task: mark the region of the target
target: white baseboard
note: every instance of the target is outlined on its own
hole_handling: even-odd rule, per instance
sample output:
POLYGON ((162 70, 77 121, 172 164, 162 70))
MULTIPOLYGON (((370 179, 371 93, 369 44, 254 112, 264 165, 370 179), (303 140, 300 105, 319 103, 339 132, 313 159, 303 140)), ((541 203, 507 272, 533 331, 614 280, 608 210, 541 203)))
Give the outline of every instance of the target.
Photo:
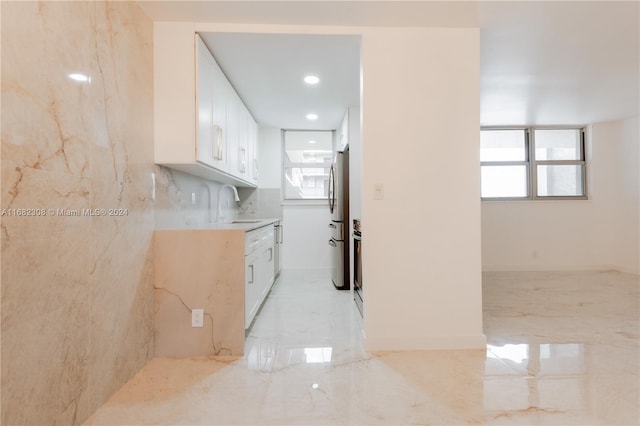
POLYGON ((640 269, 635 269, 617 265, 483 265, 482 272, 515 272, 538 271, 592 271, 596 272, 611 271, 615 271, 632 274, 640 275, 640 269))

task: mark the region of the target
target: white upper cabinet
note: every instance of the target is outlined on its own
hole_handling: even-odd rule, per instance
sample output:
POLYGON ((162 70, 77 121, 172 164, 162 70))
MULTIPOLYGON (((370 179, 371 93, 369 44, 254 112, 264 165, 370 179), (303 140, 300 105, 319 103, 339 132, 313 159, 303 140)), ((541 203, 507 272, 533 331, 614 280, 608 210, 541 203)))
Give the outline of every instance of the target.
POLYGON ((228 127, 227 123, 226 104, 230 88, 223 73, 202 41, 198 37, 196 41, 197 83, 196 100, 197 98, 198 129, 196 134, 197 142, 197 160, 216 168, 221 171, 229 171, 229 166, 227 136, 228 127))
MULTIPOLYGON (((234 96, 229 96, 226 103, 227 113, 228 142, 229 152, 229 172, 233 175, 239 175, 239 160, 237 151, 239 146, 239 130, 240 126, 239 119, 239 107, 240 101, 238 97, 234 96)), ((228 88, 232 90, 231 85, 228 83, 228 88)))
POLYGON ((239 128, 239 138, 237 151, 238 159, 238 165, 237 172, 246 179, 248 176, 248 139, 249 133, 248 124, 250 115, 246 107, 242 104, 240 104, 238 113, 239 113, 238 121, 240 125, 239 128))
POLYGON ((251 175, 250 176, 250 180, 257 183, 259 176, 258 146, 258 126, 253 117, 249 116, 250 120, 249 127, 250 131, 249 140, 249 154, 251 175))
POLYGON ((237 152, 238 158, 237 172, 245 179, 252 183, 257 184, 258 175, 257 166, 257 136, 258 128, 257 124, 244 104, 240 104, 239 113, 239 136, 237 152))
POLYGON ((155 163, 208 179, 238 186, 257 187, 257 180, 254 176, 251 163, 257 154, 257 150, 250 152, 257 126, 252 116, 224 74, 206 45, 197 34, 185 32, 186 23, 158 23, 154 27, 154 155, 155 163))

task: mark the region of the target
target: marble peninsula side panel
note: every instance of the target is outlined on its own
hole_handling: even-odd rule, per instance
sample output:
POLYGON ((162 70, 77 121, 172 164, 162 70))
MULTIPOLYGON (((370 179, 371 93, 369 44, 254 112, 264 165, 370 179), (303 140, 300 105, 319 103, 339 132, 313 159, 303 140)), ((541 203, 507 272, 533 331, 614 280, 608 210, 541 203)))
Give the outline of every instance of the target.
POLYGON ((163 357, 214 356, 223 355, 237 356, 244 354, 244 234, 242 230, 185 230, 157 230, 154 235, 155 311, 154 339, 156 356, 163 357), (204 328, 191 327, 191 309, 204 309, 204 328))

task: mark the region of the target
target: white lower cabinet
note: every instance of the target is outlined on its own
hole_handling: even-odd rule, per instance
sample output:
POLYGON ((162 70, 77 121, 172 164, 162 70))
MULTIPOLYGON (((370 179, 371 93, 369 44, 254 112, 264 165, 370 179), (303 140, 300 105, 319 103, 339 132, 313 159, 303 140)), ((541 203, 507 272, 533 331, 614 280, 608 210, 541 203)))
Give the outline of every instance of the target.
POLYGON ((255 279, 260 276, 260 258, 259 253, 257 250, 245 256, 245 330, 249 327, 256 313, 259 308, 258 285, 259 280, 255 279))
POLYGON ((272 225, 246 233, 245 238, 245 330, 249 328, 259 309, 269 292, 274 281, 274 235, 272 225))

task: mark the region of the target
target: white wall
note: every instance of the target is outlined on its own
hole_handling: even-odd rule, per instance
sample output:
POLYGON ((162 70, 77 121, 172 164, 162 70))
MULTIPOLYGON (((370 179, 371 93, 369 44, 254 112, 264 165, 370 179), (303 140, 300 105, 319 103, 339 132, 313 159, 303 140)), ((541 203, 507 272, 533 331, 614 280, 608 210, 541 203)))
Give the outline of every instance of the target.
POLYGON ((259 178, 258 186, 261 188, 281 188, 281 130, 277 128, 259 126, 258 144, 259 178))
POLYGON ((595 270, 614 269, 635 273, 639 273, 639 238, 638 187, 640 179, 639 172, 639 118, 635 117, 627 120, 595 124, 590 128, 587 146, 588 200, 562 201, 482 202, 482 254, 484 270, 595 270))
POLYGON ((479 162, 479 32, 475 29, 422 28, 418 29, 372 29, 363 30, 362 47, 363 91, 362 114, 363 165, 362 210, 363 232, 363 278, 365 285, 364 321, 368 350, 417 349, 484 348, 486 339, 482 331, 479 162), (374 184, 384 185, 384 200, 373 200, 374 184))
MULTIPOLYGON (((282 205, 282 223, 284 234, 284 242, 282 250, 283 269, 328 269, 330 265, 328 241, 330 237, 328 225, 330 221, 328 207, 324 205, 282 205)), ((259 168, 260 172, 259 187, 272 189, 281 187, 282 160, 281 149, 281 128, 260 127, 259 134, 259 168)))
POLYGON ((330 267, 329 249, 330 229, 328 228, 331 218, 328 207, 324 205, 311 206, 307 205, 284 205, 283 210, 284 238, 283 251, 283 269, 326 269, 330 267))
POLYGON ((608 123, 594 126, 594 134, 603 145, 608 141, 612 144, 611 151, 613 163, 619 166, 612 169, 615 186, 610 187, 608 191, 614 211, 614 221, 615 227, 612 232, 612 258, 610 262, 616 269, 640 274, 640 147, 640 116, 630 119, 613 123, 608 123))

